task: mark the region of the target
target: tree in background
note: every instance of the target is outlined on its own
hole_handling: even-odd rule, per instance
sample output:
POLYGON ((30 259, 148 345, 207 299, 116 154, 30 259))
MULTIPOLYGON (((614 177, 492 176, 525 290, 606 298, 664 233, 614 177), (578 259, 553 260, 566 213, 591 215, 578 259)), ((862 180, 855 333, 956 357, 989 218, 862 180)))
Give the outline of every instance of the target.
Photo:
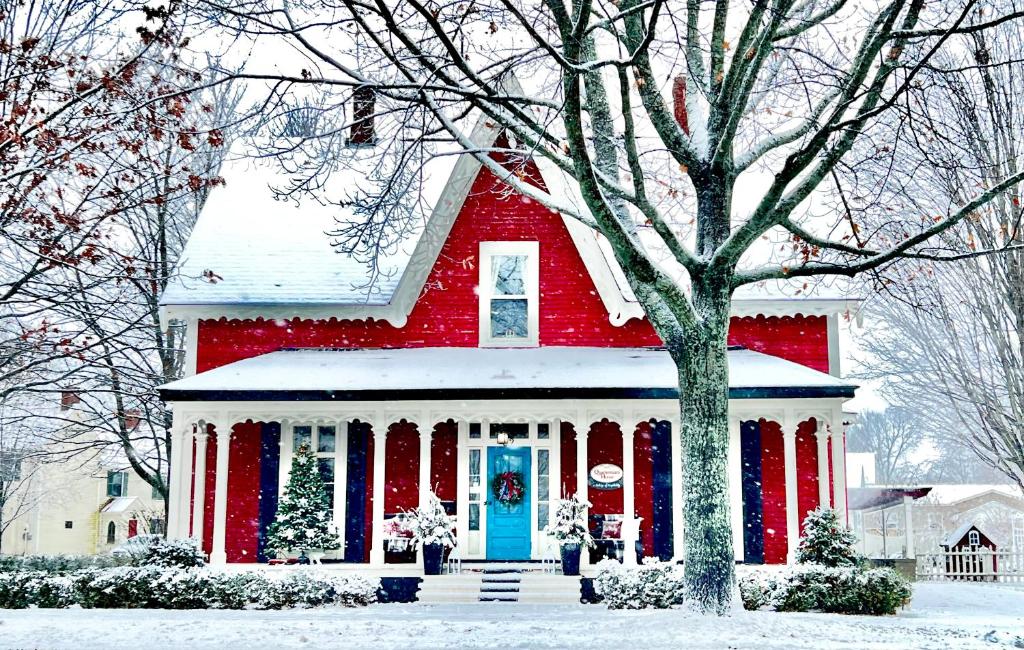
MULTIPOLYGON (((1009 187, 990 202, 973 210, 960 229, 943 237, 946 244, 956 237, 966 248, 955 263, 936 263, 928 259, 908 261, 876 281, 877 295, 869 302, 869 314, 879 324, 867 333, 865 344, 874 377, 885 380, 883 391, 889 402, 909 408, 916 420, 930 431, 934 444, 950 454, 936 469, 949 476, 961 476, 967 453, 1024 489, 1024 292, 1024 228, 1020 191, 1009 187), (1004 250, 1001 255, 986 255, 990 250, 1004 250)), ((927 196, 963 205, 977 189, 998 187, 1002 179, 1019 173, 1024 147, 1024 114, 1016 108, 1024 88, 1024 76, 1016 66, 999 64, 1008 56, 1016 56, 1024 31, 1018 22, 1010 21, 995 28, 970 34, 962 56, 937 58, 927 88, 915 92, 918 102, 940 107, 951 116, 942 129, 931 128, 928 139, 916 142, 913 149, 926 151, 934 166, 921 170, 927 196)))
POLYGON ((336 550, 341 546, 333 520, 327 492, 319 471, 317 457, 307 444, 302 444, 294 454, 288 481, 274 518, 268 528, 265 547, 272 552, 284 553, 298 551, 305 553, 311 550, 336 550))
MULTIPOLYGON (((965 60, 977 35, 1023 15, 1012 2, 956 4, 890 0, 869 7, 857 2, 772 0, 669 3, 663 0, 549 1, 481 0, 471 3, 336 3, 328 13, 317 3, 249 0, 218 16, 219 24, 248 53, 259 47, 295 48, 296 59, 225 72, 223 79, 245 79, 268 90, 262 111, 267 120, 303 102, 322 107, 316 133, 288 145, 292 193, 323 188, 324 177, 343 167, 366 169, 366 146, 377 146, 378 159, 359 188, 336 202, 356 206, 356 219, 338 225, 341 248, 374 266, 378 251, 393 248, 417 222, 417 181, 429 159, 461 150, 472 153, 483 166, 526 197, 578 220, 606 237, 632 291, 678 367, 686 576, 690 600, 705 610, 724 613, 733 592, 734 562, 727 490, 728 414, 728 329, 733 291, 747 285, 788 279, 791 292, 806 292, 813 277, 852 276, 886 267, 901 258, 932 259, 962 254, 964 221, 1018 186, 1024 172, 988 164, 989 183, 963 185, 963 195, 944 202, 923 201, 925 171, 950 165, 909 147, 896 165, 894 144, 944 138, 953 144, 967 144, 946 107, 916 101, 943 75, 975 64, 965 60), (571 194, 549 193, 531 181, 528 164, 542 160, 557 176, 570 179, 571 194), (493 146, 475 141, 470 117, 480 116, 505 136, 493 146), (376 119, 374 139, 361 137, 376 119), (947 241, 935 238, 950 229, 957 233, 947 241)), ((1015 55, 993 51, 988 65, 1020 68, 1015 55)), ((222 3, 194 0, 215 11, 222 3)))
POLYGON ((883 411, 870 411, 859 414, 855 425, 849 428, 847 440, 847 451, 852 452, 869 452, 874 454, 875 468, 875 483, 881 485, 908 484, 918 479, 920 475, 919 467, 910 461, 909 457, 919 450, 925 438, 920 419, 912 412, 900 407, 890 407, 883 411))
POLYGON ((209 189, 215 184, 227 133, 215 126, 232 123, 239 95, 229 86, 186 92, 203 77, 181 59, 180 2, 150 8, 130 0, 62 0, 48 3, 17 3, 0 10, 0 55, 0 207, 0 397, 36 393, 29 411, 6 410, 8 425, 32 416, 35 429, 34 454, 100 454, 116 449, 136 474, 166 497, 170 416, 154 387, 180 377, 183 329, 180 323, 165 332, 159 319, 157 302, 209 189), (38 407, 48 399, 55 408, 59 392, 72 389, 80 399, 73 412, 38 407))

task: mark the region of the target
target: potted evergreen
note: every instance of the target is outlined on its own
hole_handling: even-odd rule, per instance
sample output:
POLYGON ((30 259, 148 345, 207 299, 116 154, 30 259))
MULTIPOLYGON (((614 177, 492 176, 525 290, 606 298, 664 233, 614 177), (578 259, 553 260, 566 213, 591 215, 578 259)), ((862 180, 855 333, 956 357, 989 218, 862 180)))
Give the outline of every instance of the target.
POLYGON ((414 542, 419 545, 423 555, 424 571, 425 575, 440 575, 445 547, 454 547, 454 531, 451 519, 447 514, 441 501, 434 493, 429 492, 426 504, 407 513, 406 523, 413 535, 414 542))
POLYGON ((591 505, 588 501, 581 499, 577 493, 568 499, 562 499, 557 501, 554 525, 545 527, 544 532, 559 543, 563 574, 573 576, 579 575, 580 559, 583 548, 589 548, 595 546, 587 524, 586 511, 591 505))
POLYGON ((268 528, 266 549, 281 556, 297 551, 317 565, 326 552, 340 548, 339 538, 333 522, 325 485, 319 472, 317 458, 308 445, 303 444, 294 453, 288 482, 273 521, 268 528))

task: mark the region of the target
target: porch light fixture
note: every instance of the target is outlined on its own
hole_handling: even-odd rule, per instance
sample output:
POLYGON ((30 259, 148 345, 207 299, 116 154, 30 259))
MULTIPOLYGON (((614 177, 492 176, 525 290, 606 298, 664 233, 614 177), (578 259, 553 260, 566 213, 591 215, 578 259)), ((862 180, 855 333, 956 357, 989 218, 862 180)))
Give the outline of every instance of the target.
POLYGON ((510 444, 511 440, 507 432, 501 431, 497 433, 496 440, 497 444, 504 447, 510 444))

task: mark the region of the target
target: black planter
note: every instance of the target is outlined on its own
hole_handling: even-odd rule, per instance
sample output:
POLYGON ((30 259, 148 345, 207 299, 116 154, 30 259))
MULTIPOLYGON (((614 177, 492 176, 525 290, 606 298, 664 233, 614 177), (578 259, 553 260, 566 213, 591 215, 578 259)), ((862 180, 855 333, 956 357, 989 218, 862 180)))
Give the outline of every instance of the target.
POLYGON ((580 575, 581 544, 561 544, 560 550, 563 575, 572 576, 576 576, 580 575))
POLYGON ((422 549, 425 575, 440 575, 443 561, 444 546, 442 544, 435 543, 422 545, 422 549))

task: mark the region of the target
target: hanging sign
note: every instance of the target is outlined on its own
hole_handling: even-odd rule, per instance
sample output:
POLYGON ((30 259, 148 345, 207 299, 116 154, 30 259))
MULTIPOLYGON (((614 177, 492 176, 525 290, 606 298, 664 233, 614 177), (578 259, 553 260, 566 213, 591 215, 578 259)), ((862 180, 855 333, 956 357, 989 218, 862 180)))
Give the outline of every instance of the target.
POLYGON ((590 487, 600 490, 613 490, 622 488, 623 484, 623 471, 621 467, 613 464, 604 463, 594 466, 590 471, 588 483, 590 487))

